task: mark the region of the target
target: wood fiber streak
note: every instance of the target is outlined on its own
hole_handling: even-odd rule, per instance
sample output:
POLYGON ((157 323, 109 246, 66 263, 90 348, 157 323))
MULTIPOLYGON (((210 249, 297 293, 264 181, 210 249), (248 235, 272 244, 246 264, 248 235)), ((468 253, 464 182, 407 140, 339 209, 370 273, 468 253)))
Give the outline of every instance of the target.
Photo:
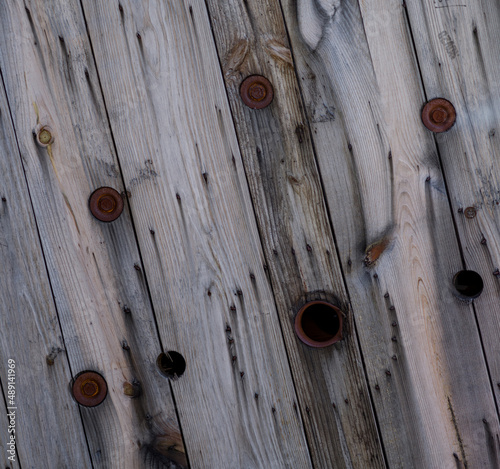
POLYGON ((107 1, 82 1, 105 98, 127 188, 132 194, 130 203, 164 347, 184 355, 187 365, 186 372, 173 386, 192 467, 248 468, 311 467, 301 418, 293 408, 296 397, 270 286, 263 268, 263 255, 209 23, 203 2, 123 1, 112 10, 107 1))
MULTIPOLYGON (((18 259, 8 260, 22 267, 12 285, 2 283, 2 291, 16 291, 22 293, 7 314, 25 318, 25 356, 18 352, 20 388, 26 389, 23 399, 32 399, 23 405, 20 424, 32 427, 32 438, 25 437, 33 452, 26 456, 26 467, 90 467, 83 433, 75 433, 79 425, 78 406, 69 398, 66 353, 74 375, 87 369, 101 372, 108 383, 108 397, 98 408, 81 408, 94 468, 128 468, 157 467, 158 461, 168 468, 187 467, 182 444, 165 446, 164 440, 179 441, 180 435, 168 382, 155 371, 155 360, 161 350, 143 274, 133 268, 140 260, 128 211, 112 224, 99 223, 89 212, 88 199, 92 191, 101 186, 111 186, 122 192, 122 184, 80 4, 75 1, 1 2, 0 64, 11 108, 17 137, 64 338, 63 344, 42 266, 41 255, 34 250, 33 225, 28 202, 22 199, 20 168, 9 178, 7 165, 1 173, 11 184, 1 219, 6 235, 14 238, 4 242, 18 244, 18 259), (45 148, 38 146, 34 137, 36 125, 50 125, 55 141, 45 148), (124 383, 130 383, 135 379, 139 381, 143 390, 141 398, 133 399, 124 394, 124 383), (53 366, 44 362, 52 346, 65 350, 53 357, 53 366), (10 217, 14 212, 19 219, 16 230, 9 229, 10 217), (37 426, 50 428, 51 435, 37 426), (17 205, 9 206, 17 198, 17 205)), ((12 149, 8 158, 18 158, 12 149)), ((15 350, 24 350, 17 344, 15 350)))
MULTIPOLYGON (((456 124, 447 133, 435 135, 441 157, 463 252, 466 268, 478 272, 482 277, 484 284, 483 293, 474 303, 497 405, 500 398, 500 305, 500 278, 498 271, 500 264, 500 133, 500 59, 498 55, 498 46, 500 39, 500 4, 494 0, 475 2, 458 2, 466 6, 458 7, 457 2, 447 1, 440 5, 430 2, 420 5, 416 4, 408 7, 408 16, 414 36, 416 50, 428 99, 443 97, 452 102, 457 112, 456 124), (464 212, 467 207, 475 207, 477 216, 468 219, 464 212)), ((492 445, 490 441, 498 441, 500 430, 494 419, 487 418, 483 431, 477 433, 476 450, 484 450, 483 461, 496 467, 500 465, 499 445, 492 445), (488 452, 483 449, 487 444, 488 452)))
MULTIPOLYGON (((420 114, 424 99, 417 65, 403 7, 399 1, 342 1, 282 0, 310 123, 327 199, 351 299, 389 467, 418 468, 496 467, 498 420, 473 309, 455 297, 451 281, 455 272, 463 267, 433 136, 421 125, 420 114)), ((422 49, 428 46, 422 33, 422 49)))
MULTIPOLYGON (((301 410, 315 467, 385 467, 384 459, 364 375, 355 329, 324 201, 306 116, 302 104, 280 5, 274 0, 220 2, 209 0, 208 5, 220 59, 241 148, 243 161, 251 192, 296 386, 301 410), (306 300, 322 299, 333 302, 346 313, 344 340, 334 346, 320 350, 307 347, 296 337, 293 326, 296 313, 306 300), (252 74, 263 74, 273 83, 274 99, 268 109, 252 110, 244 105, 239 94, 239 86, 243 79, 252 74)), ((320 115, 327 120, 330 116, 330 110, 325 108, 320 115)))

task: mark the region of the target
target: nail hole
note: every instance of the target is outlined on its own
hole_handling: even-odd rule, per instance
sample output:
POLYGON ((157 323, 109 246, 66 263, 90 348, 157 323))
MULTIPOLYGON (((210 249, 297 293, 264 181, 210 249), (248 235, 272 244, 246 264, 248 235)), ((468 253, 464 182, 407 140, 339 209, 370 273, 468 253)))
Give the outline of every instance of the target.
POLYGON ((455 288, 461 297, 468 299, 473 299, 478 297, 482 292, 484 284, 481 276, 477 272, 470 270, 462 270, 455 275, 453 279, 453 283, 455 288))
POLYGON ((295 330, 300 340, 306 344, 313 347, 325 347, 334 343, 342 339, 342 313, 338 308, 324 301, 312 301, 304 305, 298 313, 295 320, 295 330))
POLYGON ((184 374, 186 367, 186 362, 184 358, 180 353, 173 351, 169 351, 159 355, 156 362, 159 372, 164 376, 170 379, 176 380, 177 379, 184 374))

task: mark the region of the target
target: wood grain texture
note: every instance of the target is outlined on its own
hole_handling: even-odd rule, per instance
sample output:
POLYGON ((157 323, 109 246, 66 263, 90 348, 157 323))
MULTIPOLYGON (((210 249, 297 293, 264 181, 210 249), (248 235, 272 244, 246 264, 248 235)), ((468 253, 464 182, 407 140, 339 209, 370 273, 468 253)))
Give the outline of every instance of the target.
MULTIPOLYGON (((453 103, 457 113, 456 125, 448 133, 435 135, 447 181, 457 228, 460 238, 466 268, 477 272, 483 277, 484 291, 474 304, 497 404, 500 397, 500 311, 500 277, 498 273, 500 261, 500 168, 498 160, 500 153, 499 131, 500 127, 500 61, 498 54, 500 19, 500 4, 493 0, 477 2, 459 2, 465 6, 456 6, 457 2, 445 1, 442 6, 428 2, 407 8, 426 92, 428 99, 442 96, 453 103), (463 211, 468 207, 475 207, 476 218, 467 218, 463 211)), ((488 440, 499 438, 499 428, 488 421, 478 444, 483 446, 488 440)), ((500 463, 497 455, 494 461, 497 467, 500 463)))
POLYGON ((284 0, 283 4, 298 72, 312 126, 319 164, 352 303, 389 467, 427 467, 431 468, 494 467, 498 450, 493 444, 498 419, 472 307, 455 299, 451 280, 462 264, 437 153, 432 137, 421 124, 420 115, 423 96, 410 36, 400 1, 361 2, 349 1, 316 2, 284 0), (330 119, 321 118, 325 108, 334 110, 330 119))
MULTIPOLYGON (((19 352, 19 378, 25 387, 34 387, 33 378, 48 382, 41 391, 54 399, 58 407, 65 403, 59 415, 55 404, 46 406, 47 419, 39 421, 40 425, 50 425, 51 432, 64 431, 71 437, 71 426, 78 412, 77 403, 68 400, 68 373, 64 354, 57 355, 49 368, 44 358, 52 346, 66 349, 73 374, 89 369, 101 372, 107 381, 109 394, 101 407, 81 409, 94 468, 182 467, 186 465, 182 445, 171 448, 163 443, 169 439, 178 440, 180 436, 168 382, 155 371, 155 360, 161 349, 143 274, 133 267, 141 262, 127 209, 115 223, 103 224, 93 218, 88 207, 89 194, 99 186, 111 186, 123 190, 82 13, 78 2, 34 1, 24 3, 20 1, 1 3, 0 64, 12 112, 17 137, 64 338, 64 344, 55 329, 58 323, 53 311, 45 305, 51 301, 44 280, 38 287, 33 280, 20 290, 20 298, 10 314, 26 314, 30 325, 28 343, 40 349, 36 355, 27 348, 25 357, 19 352), (37 145, 33 133, 38 125, 50 125, 55 142, 44 148, 37 145), (142 384, 143 396, 133 400, 124 394, 123 384, 135 378, 142 384), (35 364, 35 378, 28 373, 28 358, 35 364), (39 307, 31 297, 35 292, 45 301, 39 307)), ((41 459, 28 467, 90 467, 84 456, 87 448, 81 433, 74 445, 63 443, 66 438, 49 437, 34 426, 30 444, 45 436, 31 457, 41 459), (60 453, 61 465, 52 459, 60 453), (72 461, 64 465, 64 457, 72 461), (58 454, 58 444, 64 445, 58 454)), ((8 232, 10 210, 18 214, 21 207, 8 207, 26 188, 12 187, 3 206, 6 235, 20 239, 8 241, 19 245, 18 257, 10 261, 24 267, 26 280, 37 277, 45 278, 46 273, 38 272, 40 262, 28 263, 33 249, 24 258, 21 240, 23 221, 27 235, 34 229, 28 210, 15 231, 8 232)), ((34 405, 44 405, 34 395, 31 404, 26 403, 25 413, 35 414, 34 405)), ((22 280, 22 269, 15 284, 3 283, 1 287, 14 289, 22 280)), ((34 417, 24 423, 34 425, 38 422, 34 417)))
POLYGON ((165 348, 181 353, 187 361, 186 372, 173 386, 192 467, 302 468, 311 466, 300 415, 293 407, 296 397, 270 286, 263 268, 263 255, 205 6, 203 2, 123 1, 112 10, 107 1, 83 1, 86 18, 127 189, 133 194, 130 201, 147 276, 165 348))
MULTIPOLYGON (((16 445, 20 461, 26 467, 90 467, 90 460, 84 434, 81 418, 67 390, 71 375, 64 344, 51 292, 20 157, 4 90, 1 85, 0 92, 0 246, 3 273, 0 277, 0 290, 2 298, 0 306, 0 374, 4 396, 14 413, 16 445), (15 361, 14 404, 9 402, 8 362, 11 358, 15 361), (58 350, 57 366, 47 366, 46 357, 54 350, 58 350), (60 445, 73 451, 60 451, 60 445), (41 438, 44 444, 32 445, 41 438)), ((7 458, 8 426, 6 417, 2 417, 0 434, 2 458, 7 458)), ((2 467, 20 467, 18 462, 11 465, 6 462, 2 467)), ((2 398, 2 416, 7 415, 2 398)))
MULTIPOLYGON (((281 322, 315 467, 386 467, 367 388, 347 294, 345 288, 325 205, 306 116, 303 108, 279 1, 268 0, 223 2, 207 1, 242 153, 244 165, 252 195, 281 322), (305 301, 325 298, 344 310, 344 340, 334 346, 319 350, 308 347, 298 340, 293 327, 296 314, 305 301), (274 101, 267 109, 253 110, 244 105, 239 92, 240 84, 248 75, 263 74, 273 83, 274 101)), ((323 116, 329 116, 329 109, 324 109, 323 116)))

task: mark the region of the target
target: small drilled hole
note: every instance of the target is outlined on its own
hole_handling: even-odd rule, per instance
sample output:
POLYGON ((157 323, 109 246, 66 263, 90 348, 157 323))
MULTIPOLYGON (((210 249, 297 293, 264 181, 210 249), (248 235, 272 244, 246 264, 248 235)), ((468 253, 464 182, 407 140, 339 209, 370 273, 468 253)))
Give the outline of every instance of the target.
POLYGON ((481 276, 477 272, 470 270, 463 270, 454 275, 453 283, 458 293, 463 297, 469 299, 473 299, 478 297, 482 292, 484 284, 481 276))
POLYGON ((162 375, 166 377, 174 380, 179 378, 185 372, 186 366, 186 362, 184 358, 180 353, 173 351, 169 351, 159 355, 156 362, 158 369, 162 375))

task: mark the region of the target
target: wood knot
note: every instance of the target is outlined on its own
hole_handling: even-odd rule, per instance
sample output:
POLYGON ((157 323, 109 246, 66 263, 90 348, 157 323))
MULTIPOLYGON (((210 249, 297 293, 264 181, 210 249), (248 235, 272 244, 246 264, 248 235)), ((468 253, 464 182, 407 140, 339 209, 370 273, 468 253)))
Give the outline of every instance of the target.
POLYGON ((123 393, 127 396, 132 398, 136 398, 140 396, 141 392, 141 387, 139 382, 135 379, 131 382, 133 383, 127 382, 127 381, 123 383, 123 393))
POLYGON ((248 39, 239 39, 235 44, 229 51, 223 61, 223 68, 225 72, 227 78, 236 77, 242 67, 243 63, 244 63, 249 50, 249 43, 248 39))
POLYGON ((293 67, 293 62, 291 52, 289 48, 275 39, 271 39, 265 44, 265 48, 268 54, 272 57, 277 61, 282 62, 288 66, 293 67))

